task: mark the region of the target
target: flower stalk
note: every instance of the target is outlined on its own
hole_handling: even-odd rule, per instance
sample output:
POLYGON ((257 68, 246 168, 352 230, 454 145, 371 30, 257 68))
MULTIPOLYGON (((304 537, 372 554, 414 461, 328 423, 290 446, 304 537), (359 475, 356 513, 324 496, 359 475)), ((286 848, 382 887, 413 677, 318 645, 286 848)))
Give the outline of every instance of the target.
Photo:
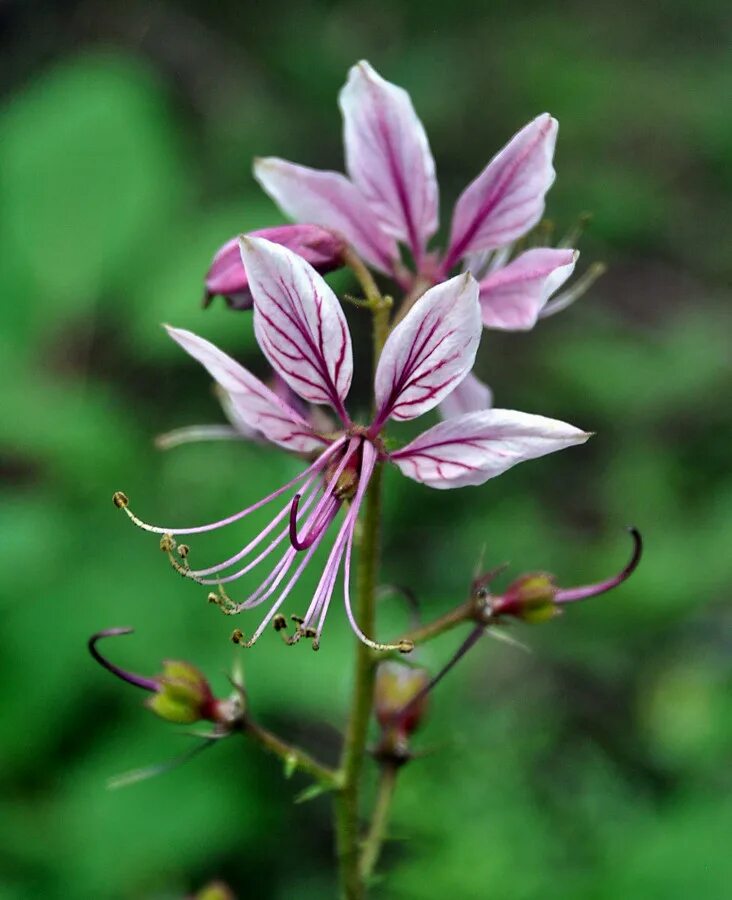
POLYGON ((364 842, 361 860, 361 876, 367 884, 373 874, 385 840, 396 786, 399 764, 392 760, 382 763, 370 826, 364 842))

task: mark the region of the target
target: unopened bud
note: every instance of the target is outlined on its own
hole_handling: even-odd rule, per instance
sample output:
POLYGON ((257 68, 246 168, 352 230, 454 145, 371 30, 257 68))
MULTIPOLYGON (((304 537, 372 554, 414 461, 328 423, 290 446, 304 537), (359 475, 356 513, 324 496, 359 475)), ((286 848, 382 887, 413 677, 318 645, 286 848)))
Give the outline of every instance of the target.
POLYGON ((163 674, 150 678, 123 669, 112 662, 99 651, 97 644, 104 639, 131 634, 131 628, 112 628, 97 633, 89 639, 88 646, 91 654, 96 661, 110 672, 122 680, 149 693, 146 705, 161 718, 179 724, 189 724, 201 720, 214 722, 228 730, 236 724, 228 701, 215 699, 207 680, 199 670, 187 662, 167 660, 163 662, 163 674))
POLYGON ((377 668, 374 691, 374 708, 376 717, 382 730, 382 737, 378 753, 402 758, 407 755, 407 739, 419 726, 426 711, 427 703, 427 694, 426 689, 430 682, 430 676, 426 669, 419 667, 413 667, 392 660, 380 664, 377 668))
POLYGON ((161 718, 179 724, 190 724, 203 719, 212 720, 216 718, 215 711, 216 703, 207 680, 199 670, 187 662, 167 660, 163 664, 163 673, 155 678, 157 690, 146 702, 147 706, 161 718))
MULTIPOLYGON (((299 255, 313 266, 319 273, 324 274, 342 266, 343 240, 330 231, 312 224, 290 224, 250 232, 251 236, 263 238, 283 246, 299 255)), ((248 279, 242 262, 238 237, 226 242, 215 254, 205 280, 204 308, 208 306, 216 295, 222 296, 230 308, 240 310, 252 309, 253 299, 249 288, 248 279)))
POLYGON ((545 573, 534 573, 521 576, 510 585, 502 596, 494 598, 491 607, 491 614, 496 615, 509 615, 533 623, 542 622, 552 618, 559 613, 556 603, 557 587, 553 576, 545 573))
POLYGON ((225 883, 218 881, 210 883, 195 894, 193 900, 236 900, 234 893, 225 883))

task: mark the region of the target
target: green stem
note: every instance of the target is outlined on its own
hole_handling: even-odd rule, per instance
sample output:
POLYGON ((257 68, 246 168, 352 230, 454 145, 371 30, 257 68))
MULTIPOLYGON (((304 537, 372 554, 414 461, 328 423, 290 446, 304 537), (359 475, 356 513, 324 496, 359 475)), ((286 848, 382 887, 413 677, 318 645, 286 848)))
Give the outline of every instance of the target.
POLYGON ((370 272, 361 259, 349 245, 342 251, 342 257, 345 264, 351 269, 364 292, 365 297, 368 303, 376 305, 383 300, 378 287, 370 272))
POLYGON ((389 760, 384 762, 382 767, 369 831, 365 840, 361 862, 361 875, 366 882, 372 875, 378 860, 386 835, 391 807, 396 785, 398 766, 394 761, 389 760))
MULTIPOLYGON (((360 783, 366 747, 367 734, 372 710, 375 669, 375 663, 369 647, 358 640, 356 652, 354 685, 351 711, 346 733, 340 768, 341 788, 335 795, 336 839, 342 896, 347 900, 361 900, 365 894, 359 867, 360 847, 359 818, 360 783)), ((379 534, 380 524, 382 468, 378 464, 372 476, 366 499, 362 541, 359 559, 356 616, 360 626, 366 634, 374 634, 376 587, 379 558, 379 534)))
POLYGON ((335 789, 338 785, 338 777, 336 772, 317 761, 307 753, 281 739, 276 735, 249 718, 244 723, 244 732, 253 738, 267 750, 282 759, 286 767, 293 771, 299 769, 312 777, 323 786, 329 789, 335 789))
POLYGON ((413 630, 404 635, 402 639, 412 641, 416 647, 440 635, 465 622, 478 620, 479 608, 474 599, 471 599, 431 622, 413 630))

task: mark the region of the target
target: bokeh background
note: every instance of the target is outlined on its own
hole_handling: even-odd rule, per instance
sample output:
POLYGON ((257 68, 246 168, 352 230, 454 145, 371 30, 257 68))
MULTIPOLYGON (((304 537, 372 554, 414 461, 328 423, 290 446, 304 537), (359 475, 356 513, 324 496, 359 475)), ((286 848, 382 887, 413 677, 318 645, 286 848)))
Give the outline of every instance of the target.
MULTIPOLYGON (((598 432, 590 444, 519 468, 480 488, 441 494, 389 473, 383 580, 411 587, 426 618, 463 599, 482 548, 488 565, 510 560, 512 573, 545 568, 569 585, 607 576, 624 564, 630 549, 623 525, 642 528, 648 551, 629 584, 547 625, 514 629, 531 654, 486 638, 435 694, 429 721, 416 744, 429 755, 405 769, 378 895, 387 898, 644 898, 728 898, 732 876, 730 595, 732 522, 730 316, 732 154, 730 8, 717 0, 554 4, 381 2, 4 3, 0 7, 3 38, 0 126, 0 265, 3 293, 0 440, 2 543, 0 898, 178 898, 221 876, 244 898, 321 898, 335 896, 327 800, 292 803, 305 781, 283 779, 278 762, 233 739, 168 775, 118 791, 104 789, 108 776, 176 755, 192 741, 141 708, 139 694, 108 677, 85 653, 87 635, 105 626, 132 625, 138 633, 106 647, 117 661, 152 674, 163 657, 186 658, 204 668, 220 693, 234 659, 243 662, 253 709, 262 721, 334 761, 348 695, 351 642, 340 603, 334 603, 320 654, 284 646, 270 633, 248 653, 231 647, 231 622, 205 603, 204 591, 171 575, 154 541, 131 527, 109 502, 114 489, 127 490, 138 512, 151 520, 206 521, 253 500, 295 471, 294 461, 246 444, 209 444, 158 453, 151 437, 169 427, 223 419, 203 372, 164 337, 158 323, 169 321, 214 339, 262 375, 248 315, 201 307, 202 278, 213 250, 234 233, 282 221, 249 175, 252 156, 274 154, 315 166, 341 168, 340 122, 334 99, 349 65, 365 56, 388 78, 408 88, 429 132, 441 180, 444 224, 455 196, 516 129, 545 108, 559 118, 558 177, 546 210, 561 234, 586 210, 595 217, 583 241, 580 268, 603 259, 610 271, 578 305, 524 335, 485 334, 478 368, 501 405, 563 418, 598 432)), ((368 336, 363 316, 348 310, 362 362, 358 390, 366 397, 368 336)), ((421 661, 436 668, 460 640, 454 633, 423 650, 421 661)), ((241 532, 200 541, 198 558, 217 558, 241 532)), ((383 601, 383 634, 406 621, 402 602, 383 601)), ((312 575, 289 612, 301 612, 312 575)))

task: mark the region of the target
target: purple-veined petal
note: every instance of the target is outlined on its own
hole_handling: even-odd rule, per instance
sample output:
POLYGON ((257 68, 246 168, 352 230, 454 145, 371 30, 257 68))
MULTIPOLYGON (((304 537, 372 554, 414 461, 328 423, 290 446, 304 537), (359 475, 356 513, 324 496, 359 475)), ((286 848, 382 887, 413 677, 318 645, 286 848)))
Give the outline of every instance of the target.
MULTIPOLYGON (((345 242, 343 238, 317 225, 305 223, 277 226, 250 232, 252 236, 261 237, 287 247, 305 259, 320 273, 327 273, 343 265, 342 254, 345 242)), ((253 302, 241 257, 238 236, 226 242, 215 254, 205 280, 204 306, 208 306, 215 295, 220 295, 225 299, 230 308, 241 310, 251 309, 253 302)))
POLYGON ((254 322, 255 334, 262 350, 277 373, 300 397, 313 403, 332 405, 345 422, 349 422, 343 403, 350 387, 353 371, 351 338, 343 311, 334 293, 319 274, 306 262, 288 249, 260 238, 242 237, 241 252, 254 301, 254 322))
POLYGON ((271 157, 255 160, 254 176, 267 194, 275 201, 285 214, 301 222, 312 222, 340 233, 370 266, 390 275, 399 254, 395 241, 382 229, 368 205, 356 187, 341 173, 318 170, 271 157))
POLYGON ((551 296, 572 275, 579 253, 569 249, 536 248, 528 250, 504 267, 486 276, 480 283, 480 304, 483 323, 486 327, 511 331, 528 330, 534 327, 541 311, 551 296))
POLYGON ((490 162, 483 171, 465 190, 457 201, 453 217, 450 244, 443 267, 446 272, 467 253, 500 247, 518 238, 535 225, 543 214, 545 194, 553 183, 555 173, 552 162, 558 127, 558 122, 546 113, 535 119, 515 135, 511 140, 490 162))
POLYGON ((384 345, 375 376, 375 395, 378 412, 373 428, 376 432, 389 417, 399 420, 412 419, 435 407, 472 369, 480 339, 481 328, 477 281, 469 274, 465 273, 431 288, 418 300, 392 332, 384 345))
POLYGON ((225 353, 206 340, 186 330, 166 326, 167 332, 183 349, 204 366, 225 393, 227 412, 234 421, 263 434, 267 439, 292 451, 304 453, 317 449, 322 449, 324 441, 314 433, 303 418, 258 379, 225 353))
POLYGON ((470 372, 453 391, 445 397, 438 407, 440 415, 443 419, 447 419, 462 415, 466 413, 480 411, 491 408, 493 401, 493 395, 491 389, 470 372))
POLYGON ((586 441, 590 435, 566 423, 540 416, 510 410, 492 409, 468 414, 442 422, 426 431, 404 448, 391 454, 390 458, 406 476, 435 488, 442 489, 481 484, 521 462, 539 457, 586 441))
POLYGON ((438 223, 438 192, 434 162, 424 128, 415 112, 407 91, 385 80, 366 62, 362 61, 351 68, 347 82, 338 97, 344 120, 344 137, 347 172, 389 234, 408 245, 419 264, 426 242, 436 231, 438 223))

